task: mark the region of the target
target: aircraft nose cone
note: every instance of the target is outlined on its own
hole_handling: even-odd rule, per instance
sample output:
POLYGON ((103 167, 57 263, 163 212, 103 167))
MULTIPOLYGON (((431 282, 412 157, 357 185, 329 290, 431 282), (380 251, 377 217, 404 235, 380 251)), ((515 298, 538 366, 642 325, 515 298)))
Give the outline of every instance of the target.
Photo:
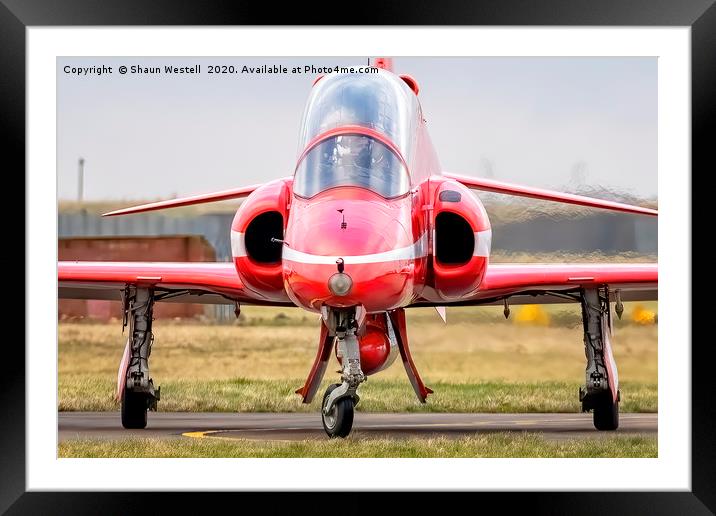
POLYGON ((287 291, 297 304, 316 310, 324 304, 340 307, 361 304, 368 308, 373 305, 385 309, 401 302, 412 284, 412 259, 409 255, 412 243, 407 232, 387 203, 352 203, 346 200, 338 199, 319 202, 293 212, 287 231, 287 239, 290 245, 283 248, 284 283, 287 291))

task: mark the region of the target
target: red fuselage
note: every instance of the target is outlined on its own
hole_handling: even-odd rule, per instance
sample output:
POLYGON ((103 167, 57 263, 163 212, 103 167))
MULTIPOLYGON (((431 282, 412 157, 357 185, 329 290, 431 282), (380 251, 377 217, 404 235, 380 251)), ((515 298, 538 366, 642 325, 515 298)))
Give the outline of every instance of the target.
POLYGON ((427 257, 427 237, 424 227, 422 233, 413 231, 413 200, 410 195, 389 201, 370 191, 355 187, 338 187, 321 193, 311 199, 294 198, 286 230, 286 246, 283 252, 283 270, 286 290, 293 303, 318 311, 323 304, 334 307, 347 307, 363 304, 368 311, 384 311, 407 305, 422 288, 425 279, 416 276, 416 271, 424 270, 427 257), (352 287, 345 296, 333 295, 328 287, 328 279, 336 272, 338 259, 343 259, 346 274, 352 279, 352 287))
POLYGON ((286 299, 310 311, 321 311, 321 307, 344 308, 360 305, 373 314, 406 306, 420 297, 444 301, 475 290, 485 272, 489 250, 489 222, 480 202, 463 186, 440 176, 440 167, 426 128, 419 102, 411 83, 383 69, 378 75, 328 75, 316 83, 305 113, 296 171, 293 180, 272 182, 252 193, 242 205, 232 225, 232 248, 237 269, 246 287, 269 300, 286 299), (258 234, 266 243, 271 239, 262 224, 254 223, 271 211, 282 224, 282 232, 274 232, 273 243, 281 247, 271 259, 250 250, 258 234), (442 234, 443 262, 435 259, 435 231, 438 212, 448 213, 442 234), (330 278, 340 271, 349 277, 350 290, 337 293, 329 286, 330 278), (463 248, 459 253, 449 247, 463 248))

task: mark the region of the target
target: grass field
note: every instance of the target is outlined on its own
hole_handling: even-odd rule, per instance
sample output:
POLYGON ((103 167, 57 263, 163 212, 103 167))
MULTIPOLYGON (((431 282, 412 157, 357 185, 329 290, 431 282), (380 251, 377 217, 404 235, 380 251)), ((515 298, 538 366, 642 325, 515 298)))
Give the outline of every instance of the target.
POLYGON ((208 458, 221 457, 291 458, 296 457, 326 458, 333 457, 376 457, 380 458, 399 457, 415 458, 428 457, 454 458, 469 457, 507 457, 514 458, 541 457, 564 458, 593 457, 657 457, 657 439, 653 437, 641 437, 623 436, 553 442, 535 434, 518 434, 504 433, 482 435, 457 439, 438 438, 434 439, 366 439, 349 437, 348 439, 288 442, 256 441, 249 440, 229 441, 213 439, 129 439, 118 441, 86 440, 75 440, 59 443, 59 457, 120 458, 147 457, 204 457, 208 458))
MULTIPOLYGON (((532 412, 577 412, 580 408, 576 391, 583 382, 585 362, 578 306, 552 304, 537 318, 533 314, 521 323, 521 309, 514 306, 512 319, 504 321, 501 307, 448 309, 448 325, 444 325, 432 309, 415 309, 408 314, 409 333, 414 359, 427 385, 436 390, 425 406, 416 400, 399 359, 389 369, 369 379, 361 389, 361 403, 356 408, 367 411, 532 412)), ((150 364, 155 382, 163 387, 159 411, 316 411, 317 406, 303 406, 294 391, 302 385, 315 354, 318 317, 296 309, 247 307, 236 325, 213 325, 157 320, 154 325, 155 341, 150 364)), ((59 410, 118 410, 114 394, 117 367, 126 337, 121 335, 118 324, 60 323, 59 328, 59 410)), ((624 320, 616 323, 614 349, 622 386, 622 411, 650 412, 657 411, 657 324, 636 324, 632 315, 640 311, 654 314, 657 304, 642 304, 641 308, 627 304, 624 320)), ((334 356, 324 379, 324 387, 338 379, 338 364, 334 356)))
MULTIPOLYGON (((542 309, 513 307, 513 315, 506 322, 499 307, 448 309, 448 324, 443 324, 433 309, 416 309, 408 312, 408 331, 414 358, 426 384, 436 390, 424 406, 416 400, 399 359, 389 368, 362 385, 357 410, 379 412, 408 411, 477 412, 579 412, 578 387, 583 381, 585 363, 579 307, 574 305, 550 305, 542 309)), ((307 407, 293 391, 302 385, 314 357, 318 331, 318 317, 297 309, 245 307, 235 324, 212 324, 205 321, 154 321, 155 340, 151 360, 153 378, 163 388, 159 411, 221 412, 266 411, 318 411, 318 398, 307 407)), ((376 439, 351 436, 345 440, 308 440, 292 442, 204 439, 127 439, 112 441, 78 439, 59 443, 59 457, 656 457, 658 438, 621 436, 554 442, 535 434, 501 433, 455 439, 439 438, 376 439)), ((58 410, 119 410, 114 396, 116 372, 126 339, 117 321, 107 324, 87 322, 59 323, 58 410)), ((657 303, 627 304, 623 321, 615 321, 614 353, 619 367, 622 391, 622 412, 657 412, 657 303)), ((333 357, 321 389, 337 380, 338 361, 333 357)))

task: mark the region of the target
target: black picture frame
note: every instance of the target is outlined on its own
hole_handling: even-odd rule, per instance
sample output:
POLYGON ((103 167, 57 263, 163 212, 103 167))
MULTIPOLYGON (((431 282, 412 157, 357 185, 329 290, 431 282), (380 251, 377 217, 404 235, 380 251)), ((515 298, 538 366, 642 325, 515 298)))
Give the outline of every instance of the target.
MULTIPOLYGON (((713 0, 541 0, 495 0, 476 2, 363 2, 360 9, 351 9, 338 19, 329 19, 337 11, 306 3, 284 4, 278 9, 266 2, 191 1, 87 0, 0 0, 0 126, 3 132, 3 166, 14 175, 25 168, 25 76, 26 28, 36 26, 198 25, 337 25, 348 23, 359 25, 434 25, 669 26, 691 26, 692 120, 692 170, 705 173, 713 145, 708 129, 713 129, 716 83, 716 7, 713 0)), ((240 501, 238 508, 266 504, 266 494, 228 493, 141 493, 119 492, 106 493, 26 492, 25 407, 25 349, 6 338, 3 350, 2 387, 0 391, 0 511, 9 514, 127 514, 134 510, 146 512, 155 503, 163 512, 193 512, 240 501)), ((709 338, 693 342, 668 343, 692 352, 692 488, 691 492, 543 493, 480 494, 480 505, 496 501, 503 512, 524 507, 533 512, 596 514, 710 514, 716 511, 716 468, 714 406, 711 400, 713 345, 709 338)), ((316 510, 316 496, 292 496, 291 510, 316 510)), ((401 499, 402 510, 425 503, 425 495, 415 494, 401 499)), ((18 270, 18 256, 3 257, 4 270, 18 270)), ((286 498, 271 496, 270 512, 276 512, 286 498)), ((367 512, 368 507, 340 509, 342 513, 367 512)), ((13 295, 12 306, 21 304, 17 296, 5 289, 6 296, 13 295)), ((316 479, 316 491, 325 486, 325 479, 316 479)), ((694 206, 700 192, 692 188, 694 206)), ((15 193, 17 200, 25 198, 15 193)))

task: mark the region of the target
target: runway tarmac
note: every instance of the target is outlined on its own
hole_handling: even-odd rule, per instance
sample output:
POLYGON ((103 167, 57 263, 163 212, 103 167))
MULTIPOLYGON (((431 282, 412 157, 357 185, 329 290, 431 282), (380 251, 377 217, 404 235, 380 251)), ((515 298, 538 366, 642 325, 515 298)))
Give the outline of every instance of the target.
MULTIPOLYGON (((281 440, 326 439, 319 413, 179 413, 149 412, 147 428, 142 430, 122 429, 119 412, 60 412, 59 417, 59 440, 78 439, 120 439, 130 437, 171 438, 200 438, 281 440)), ((366 413, 356 412, 352 435, 359 438, 372 437, 445 437, 454 438, 493 432, 536 432, 551 440, 564 440, 578 438, 598 438, 619 435, 657 435, 657 413, 620 414, 620 428, 613 432, 599 432, 594 429, 591 414, 583 413, 508 414, 418 413, 366 413)))

